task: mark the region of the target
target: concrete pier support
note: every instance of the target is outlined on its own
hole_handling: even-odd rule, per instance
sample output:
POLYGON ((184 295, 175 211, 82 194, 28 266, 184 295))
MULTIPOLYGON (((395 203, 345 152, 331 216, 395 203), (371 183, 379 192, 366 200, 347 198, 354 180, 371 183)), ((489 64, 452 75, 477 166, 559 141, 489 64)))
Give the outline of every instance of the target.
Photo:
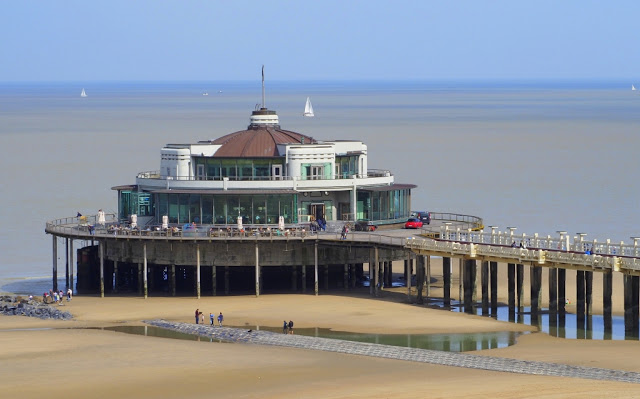
POLYGON ((491 307, 491 314, 497 314, 498 292, 498 269, 497 271, 498 263, 496 262, 490 262, 490 291, 491 297, 490 301, 491 307))
MULTIPOLYGON (((170 295, 172 296, 176 296, 176 266, 175 264, 171 264, 169 270, 169 281, 170 295)), ((215 266, 214 269, 215 271, 215 266)))
POLYGON ((612 331, 612 270, 608 269, 603 271, 603 320, 605 336, 609 335, 610 338, 612 331))
POLYGON ((104 288, 104 241, 99 241, 98 243, 99 247, 99 251, 100 273, 100 292, 101 298, 104 298, 105 289, 104 288))
POLYGON ((148 296, 148 272, 147 247, 146 243, 144 244, 143 245, 143 291, 145 300, 148 296))
POLYGON ((74 256, 73 239, 71 239, 69 244, 70 274, 70 287, 73 293, 74 291, 75 293, 74 276, 74 256))
POLYGON ((306 274, 306 265, 304 262, 301 266, 301 272, 302 276, 301 277, 302 293, 306 293, 306 279, 307 281, 306 274))
POLYGON ((292 286, 292 291, 295 292, 297 291, 297 283, 299 278, 298 275, 298 266, 293 266, 292 275, 292 282, 291 280, 292 286))
POLYGON ((302 250, 302 254, 301 275, 301 284, 302 294, 306 293, 306 270, 308 251, 307 247, 303 247, 302 250))
POLYGON ((417 298, 416 300, 418 304, 424 304, 423 291, 424 286, 425 266, 425 261, 424 256, 418 255, 416 259, 416 278, 417 298))
POLYGON ((579 269, 576 273, 576 296, 577 294, 576 303, 576 310, 577 324, 579 329, 583 329, 584 325, 585 315, 585 272, 579 269))
POLYGON ((318 296, 319 291, 318 276, 318 244, 316 240, 314 247, 314 291, 316 296, 318 296))
POLYGON ((532 265, 530 268, 530 275, 531 309, 532 325, 533 323, 533 317, 537 318, 540 313, 541 307, 541 302, 542 270, 541 266, 536 266, 532 265))
POLYGON ((255 248, 255 296, 259 298, 260 292, 260 276, 259 255, 259 248, 257 243, 256 241, 255 248))
POLYGON ((515 321, 515 313, 516 293, 515 289, 516 283, 515 278, 516 280, 516 265, 512 263, 507 264, 508 292, 508 305, 509 321, 515 321))
POLYGON ((451 257, 442 257, 443 273, 443 305, 446 309, 451 307, 451 297, 450 293, 451 287, 451 257))
POLYGON ((586 316, 592 316, 593 300, 592 296, 593 288, 593 271, 585 271, 585 304, 586 316))
POLYGON ((201 297, 201 264, 200 251, 200 247, 197 243, 196 248, 196 296, 199 300, 201 297))
POLYGON ((143 295, 143 267, 142 263, 138 263, 138 271, 137 286, 138 295, 141 296, 143 295))
POLYGON ((119 280, 118 265, 118 261, 116 260, 112 263, 114 264, 113 269, 113 293, 118 293, 119 280))
POLYGON ((65 294, 69 287, 69 238, 65 238, 65 294))
POLYGON ((425 292, 425 297, 426 295, 425 301, 428 302, 430 297, 431 297, 431 257, 427 255, 425 255, 426 267, 426 274, 425 281, 426 285, 425 292))
POLYGON ((373 274, 374 294, 375 298, 380 296, 379 283, 379 252, 378 247, 374 247, 374 272, 373 274))
POLYGON ((624 307, 625 337, 638 337, 639 333, 639 292, 640 294, 639 285, 640 277, 636 276, 624 275, 624 307))
POLYGON ((463 288, 464 292, 463 297, 464 309, 465 313, 474 313, 474 306, 473 293, 475 289, 476 281, 476 264, 475 260, 464 260, 463 273, 463 288))
POLYGON ((458 294, 459 306, 463 306, 463 277, 464 271, 463 267, 464 259, 460 258, 458 258, 458 294))
POLYGON ((53 254, 52 269, 52 282, 53 290, 57 292, 57 241, 57 237, 54 235, 52 235, 52 243, 53 245, 52 250, 53 254))
POLYGON ((409 253, 404 261, 404 275, 406 283, 407 291, 407 298, 409 303, 412 303, 411 288, 412 285, 411 280, 411 276, 409 264, 411 254, 409 253))
POLYGON ((562 268, 558 268, 558 308, 558 313, 564 317, 565 312, 566 300, 566 269, 562 268))
POLYGON ((524 311, 523 292, 524 268, 522 264, 516 264, 516 293, 518 313, 520 314, 524 311))
POLYGON ((557 281, 558 273, 558 269, 553 267, 549 267, 548 272, 549 296, 549 309, 550 319, 551 317, 555 318, 558 310, 558 286, 557 281))
POLYGON ((481 301, 482 315, 489 315, 489 261, 482 261, 481 266, 481 301))

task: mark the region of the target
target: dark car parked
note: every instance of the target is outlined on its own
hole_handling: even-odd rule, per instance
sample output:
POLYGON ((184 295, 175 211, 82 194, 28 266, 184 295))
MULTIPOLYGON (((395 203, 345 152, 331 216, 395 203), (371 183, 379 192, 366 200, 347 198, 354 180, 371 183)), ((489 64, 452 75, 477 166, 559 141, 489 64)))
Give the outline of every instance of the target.
POLYGON ((356 222, 355 226, 355 230, 358 231, 374 231, 378 228, 373 223, 373 222, 366 220, 360 220, 356 222))
POLYGON ((423 224, 428 225, 430 224, 431 220, 431 216, 430 212, 424 211, 413 211, 412 213, 412 217, 416 218, 423 222, 423 224))

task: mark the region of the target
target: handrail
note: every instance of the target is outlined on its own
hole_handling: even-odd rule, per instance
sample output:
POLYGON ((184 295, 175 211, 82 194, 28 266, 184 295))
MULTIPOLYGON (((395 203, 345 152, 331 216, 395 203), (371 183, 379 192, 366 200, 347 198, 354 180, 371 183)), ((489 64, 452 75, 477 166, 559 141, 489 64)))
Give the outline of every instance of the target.
POLYGON ((198 181, 224 181, 225 179, 229 181, 270 181, 277 180, 296 181, 319 180, 330 180, 361 179, 381 177, 390 177, 394 175, 388 170, 381 170, 373 169, 367 171, 367 175, 354 173, 346 174, 332 174, 328 179, 324 176, 307 176, 303 178, 302 176, 208 176, 188 175, 168 176, 162 177, 160 171, 148 171, 140 172, 136 175, 137 179, 157 180, 198 181))

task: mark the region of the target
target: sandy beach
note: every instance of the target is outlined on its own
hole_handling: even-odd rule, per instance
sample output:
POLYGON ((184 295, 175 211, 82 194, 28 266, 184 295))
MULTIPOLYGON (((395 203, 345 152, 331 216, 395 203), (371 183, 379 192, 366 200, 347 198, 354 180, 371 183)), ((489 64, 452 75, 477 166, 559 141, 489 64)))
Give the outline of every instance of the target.
MULTIPOLYGON (((495 321, 491 319, 408 304, 400 293, 407 290, 399 288, 378 300, 367 297, 365 290, 349 294, 338 292, 318 295, 275 295, 186 298, 88 297, 78 296, 60 308, 75 315, 72 321, 49 321, 16 316, 0 316, 0 361, 4 366, 0 378, 3 397, 39 398, 50 393, 74 397, 113 398, 196 398, 210 396, 225 398, 273 398, 287 396, 303 398, 420 398, 511 397, 577 398, 593 397, 628 398, 640 396, 640 387, 634 384, 495 372, 307 350, 236 344, 189 341, 133 335, 109 331, 83 328, 122 325, 140 325, 146 320, 159 318, 192 323, 194 310, 198 308, 206 314, 224 312, 226 325, 239 326, 257 325, 279 327, 282 320, 294 320, 297 328, 316 327, 355 332, 386 333, 445 333, 511 331, 534 331, 531 327, 495 321)), ((639 341, 567 340, 533 332, 521 336, 517 344, 509 347, 475 352, 482 355, 551 362, 640 372, 639 341)))

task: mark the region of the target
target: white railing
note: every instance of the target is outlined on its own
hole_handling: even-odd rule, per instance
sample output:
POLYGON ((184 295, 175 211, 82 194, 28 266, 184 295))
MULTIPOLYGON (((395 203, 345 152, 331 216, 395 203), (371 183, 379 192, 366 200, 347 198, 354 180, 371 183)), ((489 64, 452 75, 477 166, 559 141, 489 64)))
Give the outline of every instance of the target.
POLYGON ((614 246, 609 244, 601 245, 583 241, 578 235, 573 242, 569 242, 565 237, 554 239, 548 236, 541 240, 536 234, 532 237, 524 235, 516 237, 509 232, 504 234, 497 232, 489 233, 465 231, 451 231, 445 227, 440 239, 407 239, 405 247, 416 252, 423 252, 456 257, 499 259, 508 263, 547 264, 558 264, 597 269, 607 269, 615 271, 640 271, 640 250, 637 239, 632 246, 622 244, 614 246))

